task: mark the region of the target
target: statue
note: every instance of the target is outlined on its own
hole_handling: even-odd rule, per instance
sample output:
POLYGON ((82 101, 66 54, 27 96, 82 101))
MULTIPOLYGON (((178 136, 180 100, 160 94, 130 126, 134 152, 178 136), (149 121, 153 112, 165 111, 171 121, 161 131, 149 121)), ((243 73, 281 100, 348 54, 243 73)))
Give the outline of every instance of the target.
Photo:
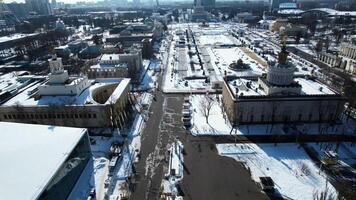
POLYGON ((286 51, 286 43, 284 39, 284 43, 283 43, 281 51, 278 55, 278 63, 281 64, 286 64, 287 62, 287 58, 289 53, 286 51))

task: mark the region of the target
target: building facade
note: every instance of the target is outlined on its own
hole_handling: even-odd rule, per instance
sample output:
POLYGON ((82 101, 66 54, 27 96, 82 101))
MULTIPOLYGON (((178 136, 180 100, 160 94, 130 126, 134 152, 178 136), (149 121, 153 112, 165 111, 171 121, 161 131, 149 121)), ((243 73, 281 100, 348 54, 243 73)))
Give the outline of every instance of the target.
POLYGON ((50 4, 48 0, 27 0, 25 1, 29 8, 31 12, 34 12, 40 15, 51 15, 52 13, 52 9, 50 4))
POLYGON ((335 122, 339 117, 343 110, 346 99, 339 94, 329 89, 324 85, 316 81, 303 78, 294 78, 293 74, 296 68, 291 64, 287 62, 287 53, 284 46, 278 56, 278 64, 269 66, 267 76, 262 76, 255 80, 249 79, 229 80, 225 79, 223 87, 223 103, 224 109, 230 121, 233 125, 267 123, 288 123, 301 122, 305 123, 314 122, 335 122), (315 88, 311 87, 315 84, 315 88))
POLYGON ((326 52, 322 51, 324 52, 319 52, 317 55, 318 60, 332 67, 340 67, 342 60, 343 59, 337 56, 337 55, 326 52))
POLYGON ((5 166, 0 174, 2 178, 0 182, 1 189, 0 190, 2 198, 7 199, 26 199, 47 200, 66 199, 70 200, 77 199, 87 199, 91 188, 96 186, 92 175, 94 171, 93 161, 88 134, 86 129, 63 127, 27 124, 0 122, 2 130, 0 137, 4 145, 1 145, 1 158, 6 159, 9 163, 5 166))
POLYGON ((50 61, 51 73, 45 83, 33 81, 28 88, 9 99, 0 106, 0 121, 40 124, 63 126, 92 128, 99 127, 124 127, 125 121, 129 116, 131 107, 130 94, 130 79, 126 78, 120 79, 97 79, 90 81, 85 77, 73 78, 68 78, 67 74, 61 67, 60 59, 50 61))
POLYGON ((141 48, 136 45, 128 49, 127 49, 125 53, 117 54, 103 54, 99 60, 99 64, 91 66, 87 71, 87 74, 90 79, 101 78, 131 78, 134 83, 138 80, 143 69, 142 52, 141 48))
POLYGON ((342 65, 341 63, 341 68, 348 72, 352 74, 356 74, 356 45, 351 43, 349 43, 344 42, 341 46, 341 50, 340 55, 342 56, 343 60, 342 65))

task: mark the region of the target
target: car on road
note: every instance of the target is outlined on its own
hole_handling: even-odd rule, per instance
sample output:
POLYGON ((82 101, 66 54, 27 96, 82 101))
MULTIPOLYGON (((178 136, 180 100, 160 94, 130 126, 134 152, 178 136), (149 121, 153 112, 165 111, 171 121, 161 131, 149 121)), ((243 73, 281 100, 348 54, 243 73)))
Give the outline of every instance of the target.
POLYGON ((183 109, 182 114, 184 119, 185 118, 191 118, 191 111, 188 107, 188 109, 183 109))
POLYGON ((190 127, 191 125, 191 117, 183 117, 182 120, 184 126, 186 127, 190 127))

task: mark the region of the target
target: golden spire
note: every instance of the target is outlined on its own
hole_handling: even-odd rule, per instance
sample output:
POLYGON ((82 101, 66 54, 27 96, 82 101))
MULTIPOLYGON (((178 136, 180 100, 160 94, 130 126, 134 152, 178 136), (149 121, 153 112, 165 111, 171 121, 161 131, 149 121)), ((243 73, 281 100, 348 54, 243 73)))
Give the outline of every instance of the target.
POLYGON ((289 53, 286 50, 286 37, 283 37, 283 43, 281 49, 281 51, 282 52, 278 53, 278 63, 281 64, 286 64, 287 62, 287 58, 289 53))

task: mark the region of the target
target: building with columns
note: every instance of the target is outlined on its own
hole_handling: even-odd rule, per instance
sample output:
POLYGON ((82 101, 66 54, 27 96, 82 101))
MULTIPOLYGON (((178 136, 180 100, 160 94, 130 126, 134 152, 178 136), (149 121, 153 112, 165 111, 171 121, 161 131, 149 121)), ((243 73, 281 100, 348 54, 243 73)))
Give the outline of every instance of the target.
POLYGON ((305 123, 312 122, 333 122, 337 120, 343 110, 344 104, 346 99, 342 96, 325 85, 319 82, 312 77, 303 78, 294 76, 295 66, 287 61, 288 53, 284 45, 278 56, 278 64, 268 66, 267 73, 257 78, 233 78, 225 77, 223 89, 223 106, 229 120, 233 125, 246 124, 271 123, 288 123, 301 122, 305 123))
POLYGON ((347 43, 345 42, 341 44, 341 48, 340 55, 341 56, 343 61, 341 65, 341 68, 348 72, 352 74, 356 74, 356 45, 351 43, 347 43))
POLYGON ((317 54, 317 56, 318 60, 330 66, 331 67, 340 67, 342 60, 342 58, 341 58, 337 55, 323 51, 317 54))
POLYGON ((62 63, 60 58, 49 60, 50 72, 49 76, 44 80, 32 78, 28 80, 29 84, 19 90, 18 93, 5 101, 0 106, 0 121, 25 123, 64 126, 85 128, 108 127, 122 127, 126 124, 126 120, 129 116, 131 112, 130 99, 130 79, 126 78, 97 79, 93 80, 89 80, 85 77, 70 77, 65 69, 63 69, 62 63))

